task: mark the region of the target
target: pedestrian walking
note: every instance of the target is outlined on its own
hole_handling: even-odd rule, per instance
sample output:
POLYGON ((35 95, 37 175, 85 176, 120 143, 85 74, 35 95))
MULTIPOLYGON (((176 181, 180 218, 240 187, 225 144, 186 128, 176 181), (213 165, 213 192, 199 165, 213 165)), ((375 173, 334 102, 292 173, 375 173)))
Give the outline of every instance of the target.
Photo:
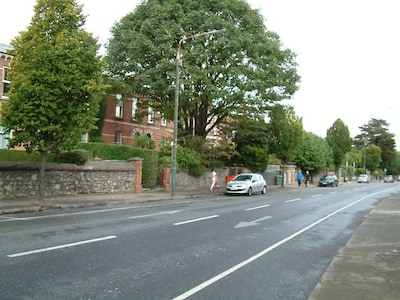
POLYGON ((301 182, 303 179, 304 178, 303 175, 300 170, 299 170, 296 176, 296 177, 298 184, 299 188, 301 186, 301 182))
POLYGON ((311 181, 311 173, 310 175, 309 171, 306 171, 305 177, 305 181, 306 187, 308 187, 311 181))
POLYGON ((213 168, 212 170, 208 177, 212 180, 211 181, 210 191, 213 191, 214 190, 217 179, 217 174, 215 170, 213 168))

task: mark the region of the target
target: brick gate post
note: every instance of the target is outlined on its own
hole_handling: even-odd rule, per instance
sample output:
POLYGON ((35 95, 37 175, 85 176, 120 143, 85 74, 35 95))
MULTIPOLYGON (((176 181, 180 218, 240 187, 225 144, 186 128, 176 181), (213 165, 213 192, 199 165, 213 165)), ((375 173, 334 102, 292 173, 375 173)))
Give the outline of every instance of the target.
POLYGON ((135 169, 135 181, 134 192, 137 193, 141 193, 143 188, 142 185, 142 164, 143 160, 144 159, 135 157, 130 159, 129 160, 135 169))

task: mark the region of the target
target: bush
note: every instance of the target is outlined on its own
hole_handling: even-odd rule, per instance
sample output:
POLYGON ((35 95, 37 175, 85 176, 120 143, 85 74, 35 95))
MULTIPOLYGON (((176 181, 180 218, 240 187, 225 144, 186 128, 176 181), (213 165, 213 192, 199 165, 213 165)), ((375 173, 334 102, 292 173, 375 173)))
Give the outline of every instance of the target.
MULTIPOLYGON (((177 172, 187 172, 191 175, 195 176, 199 176, 203 175, 205 171, 205 167, 202 163, 202 158, 200 154, 196 151, 187 147, 181 146, 177 146, 177 172)), ((160 168, 164 166, 171 166, 172 162, 171 153, 172 150, 170 146, 164 146, 160 151, 159 157, 160 164, 160 168)))
POLYGON ((194 165, 189 167, 188 173, 193 176, 198 177, 202 176, 205 172, 205 167, 203 165, 199 164, 198 165, 194 165))
POLYGON ((61 154, 56 155, 55 161, 58 163, 70 163, 78 165, 84 165, 90 158, 90 156, 89 151, 83 150, 72 150, 74 151, 65 152, 59 153, 61 154))

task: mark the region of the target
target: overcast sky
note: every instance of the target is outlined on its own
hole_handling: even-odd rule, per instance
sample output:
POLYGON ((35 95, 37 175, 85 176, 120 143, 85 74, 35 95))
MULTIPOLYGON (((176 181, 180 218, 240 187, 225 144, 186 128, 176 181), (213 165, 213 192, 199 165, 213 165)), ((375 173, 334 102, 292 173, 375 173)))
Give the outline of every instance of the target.
MULTIPOLYGON (((322 137, 326 137, 326 131, 339 118, 348 126, 352 137, 360 133, 359 127, 365 125, 372 118, 386 120, 389 124, 389 131, 396 136, 397 149, 400 149, 400 102, 398 90, 400 85, 400 16, 400 1, 393 0, 247 0, 251 7, 260 9, 265 19, 267 29, 277 32, 284 46, 297 53, 298 71, 302 78, 299 91, 289 103, 294 107, 298 116, 302 117, 305 130, 312 132, 322 137)), ((86 28, 98 38, 100 43, 105 43, 110 36, 109 32, 112 25, 129 12, 134 10, 140 0, 117 0, 109 1, 87 0, 76 0, 84 6, 84 12, 87 16, 86 28)), ((2 29, 0 37, 0 43, 9 44, 12 38, 29 25, 36 0, 14 0, 7 2, 2 13, 2 29)))

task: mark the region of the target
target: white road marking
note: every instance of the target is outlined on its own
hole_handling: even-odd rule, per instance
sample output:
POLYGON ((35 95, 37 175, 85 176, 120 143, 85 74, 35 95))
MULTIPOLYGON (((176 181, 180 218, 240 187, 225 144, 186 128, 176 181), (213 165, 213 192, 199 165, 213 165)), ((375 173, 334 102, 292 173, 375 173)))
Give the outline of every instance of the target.
POLYGON ((250 226, 259 225, 259 222, 269 219, 273 218, 270 216, 266 216, 261 218, 260 218, 256 220, 248 222, 240 222, 233 228, 239 228, 248 227, 250 226))
POLYGON ((145 205, 139 206, 119 207, 115 208, 103 209, 87 211, 74 212, 68 213, 63 213, 51 215, 34 216, 30 217, 16 217, 5 220, 0 220, 0 222, 22 221, 26 221, 38 219, 52 218, 78 215, 93 214, 109 212, 124 210, 128 210, 141 208, 156 207, 168 205, 180 205, 183 203, 189 203, 189 201, 186 202, 172 203, 157 205, 145 205))
POLYGON ((286 202, 288 203, 292 202, 299 201, 302 199, 300 198, 296 198, 294 199, 293 199, 285 201, 286 202))
POLYGON ((68 244, 61 245, 45 248, 30 251, 13 254, 7 255, 7 257, 13 258, 23 256, 39 253, 44 252, 61 249, 91 243, 117 238, 117 236, 108 236, 106 237, 105 237, 94 239, 77 242, 68 244))
POLYGON ((268 204, 266 205, 256 207, 252 207, 252 208, 245 209, 245 211, 248 211, 255 210, 267 207, 271 206, 268 204))
POLYGON ((144 215, 134 216, 128 217, 128 219, 136 219, 150 217, 162 215, 169 214, 174 214, 182 211, 180 210, 176 210, 174 211, 168 211, 156 213, 144 215))
POLYGON ((340 212, 370 197, 378 194, 383 192, 376 192, 353 202, 341 208, 336 210, 322 218, 309 225, 287 237, 249 258, 219 274, 202 283, 197 286, 174 298, 173 300, 184 300, 202 290, 233 273, 245 266, 251 263, 275 249, 309 230, 328 219, 334 216, 340 212))
POLYGON ((181 222, 176 223, 172 224, 175 226, 191 223, 205 220, 219 217, 219 215, 214 215, 210 216, 196 219, 189 220, 181 222))
POLYGON ((318 195, 313 195, 312 198, 319 197, 323 195, 321 194, 316 194, 318 195))

